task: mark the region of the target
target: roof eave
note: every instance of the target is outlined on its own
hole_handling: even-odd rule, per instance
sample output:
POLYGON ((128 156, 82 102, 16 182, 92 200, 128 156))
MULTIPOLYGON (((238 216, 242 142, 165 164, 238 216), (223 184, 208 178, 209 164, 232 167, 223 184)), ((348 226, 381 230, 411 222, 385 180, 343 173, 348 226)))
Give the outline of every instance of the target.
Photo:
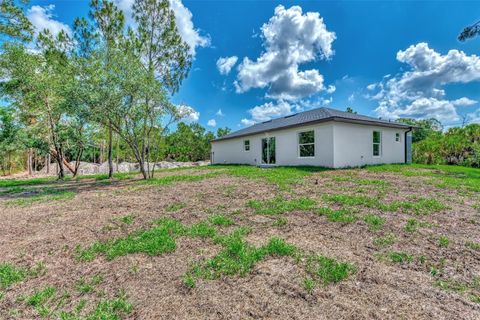
POLYGON ((229 137, 222 137, 211 140, 210 142, 214 142, 233 139, 238 138, 260 134, 265 132, 269 132, 298 127, 310 125, 320 123, 326 122, 333 121, 366 125, 374 125, 384 127, 390 127, 394 128, 405 129, 414 128, 415 126, 398 123, 392 122, 381 122, 373 120, 366 120, 352 119, 335 116, 326 118, 307 122, 285 126, 268 130, 262 130, 257 132, 249 133, 242 134, 229 137))

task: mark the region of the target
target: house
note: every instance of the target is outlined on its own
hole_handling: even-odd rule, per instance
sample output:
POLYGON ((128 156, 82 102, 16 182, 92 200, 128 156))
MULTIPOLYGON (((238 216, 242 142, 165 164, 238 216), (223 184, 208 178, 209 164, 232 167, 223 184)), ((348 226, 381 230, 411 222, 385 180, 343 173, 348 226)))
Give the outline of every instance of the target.
POLYGON ((295 166, 300 165, 319 166, 336 168, 362 166, 368 164, 407 163, 411 162, 411 126, 399 123, 351 113, 344 112, 329 108, 318 108, 259 123, 213 140, 212 145, 211 160, 213 164, 235 164, 295 166))

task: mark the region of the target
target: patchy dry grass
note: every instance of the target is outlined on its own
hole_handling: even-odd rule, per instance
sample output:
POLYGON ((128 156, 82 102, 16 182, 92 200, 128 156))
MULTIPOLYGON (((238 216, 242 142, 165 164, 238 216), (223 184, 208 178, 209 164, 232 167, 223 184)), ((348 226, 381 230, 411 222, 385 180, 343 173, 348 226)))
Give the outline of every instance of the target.
POLYGON ((480 170, 443 166, 387 165, 358 169, 330 170, 308 167, 284 167, 267 169, 245 166, 218 166, 159 171, 153 180, 143 181, 133 174, 117 175, 110 181, 102 174, 57 182, 51 179, 0 180, 0 251, 0 318, 17 319, 153 319, 166 318, 199 319, 300 318, 304 319, 335 318, 347 319, 388 318, 427 319, 480 318, 480 235, 479 226, 480 170))

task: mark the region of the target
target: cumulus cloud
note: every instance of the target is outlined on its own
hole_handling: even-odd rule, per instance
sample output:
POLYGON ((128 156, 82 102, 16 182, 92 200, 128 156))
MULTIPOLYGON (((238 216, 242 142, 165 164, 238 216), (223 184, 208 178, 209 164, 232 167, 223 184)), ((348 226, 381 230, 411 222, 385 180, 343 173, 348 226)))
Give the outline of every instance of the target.
POLYGON ((378 90, 375 94, 368 96, 372 99, 380 101, 376 111, 379 115, 388 118, 408 117, 423 118, 433 117, 448 123, 459 119, 456 107, 473 105, 478 102, 465 97, 455 100, 446 99, 445 85, 459 83, 467 83, 480 80, 480 58, 475 55, 468 55, 458 50, 451 50, 443 55, 430 48, 427 43, 418 43, 398 52, 396 57, 398 61, 408 65, 408 70, 395 76, 385 76, 383 80, 374 86, 367 87, 370 91, 378 90))
POLYGON ((206 47, 210 45, 210 38, 207 36, 201 36, 199 29, 195 28, 192 19, 193 16, 190 10, 184 6, 181 0, 170 0, 170 4, 175 16, 176 22, 177 27, 182 38, 190 47, 190 53, 195 56, 197 46, 198 47, 206 47))
POLYGON ((237 62, 238 61, 238 57, 236 56, 232 56, 230 57, 222 57, 217 60, 216 64, 220 74, 225 75, 229 74, 229 73, 233 67, 237 62))
POLYGON ((298 104, 292 104, 286 101, 281 100, 276 102, 268 102, 261 105, 256 106, 252 108, 247 111, 252 119, 242 119, 240 123, 246 126, 261 122, 267 121, 272 119, 281 117, 289 115, 295 112, 298 112, 303 110, 302 106, 298 104))
POLYGON ((216 120, 214 119, 210 119, 209 121, 208 119, 207 126, 214 127, 216 126, 216 120))
POLYGON ((218 110, 216 113, 217 116, 220 116, 221 117, 226 115, 221 111, 223 110, 219 109, 218 110))
POLYGON ((235 86, 238 93, 245 92, 253 88, 268 88, 267 97, 275 99, 292 100, 297 100, 324 90, 331 92, 335 90, 334 86, 325 87, 323 76, 315 69, 300 71, 299 65, 321 59, 328 59, 334 55, 332 44, 336 37, 334 32, 328 31, 323 19, 318 12, 308 12, 304 14, 300 6, 294 6, 288 9, 281 5, 275 8, 274 16, 266 23, 261 28, 263 43, 265 50, 255 61, 245 57, 239 66, 235 86))
POLYGON ((177 105, 177 110, 180 120, 187 123, 197 122, 199 120, 200 114, 199 112, 195 110, 191 107, 186 105, 177 105))
MULTIPOLYGON (((201 31, 194 26, 192 19, 193 16, 190 10, 184 6, 181 0, 169 0, 171 9, 174 13, 177 28, 183 40, 189 45, 191 54, 195 56, 197 47, 208 47, 210 44, 210 38, 207 36, 201 35, 201 31)), ((135 0, 115 0, 116 5, 123 10, 126 17, 127 24, 134 25, 134 22, 132 18, 132 6, 135 0)))
POLYGON ((36 5, 32 6, 27 12, 27 18, 32 24, 37 34, 45 29, 49 30, 52 34, 56 36, 60 31, 64 30, 67 34, 71 35, 72 33, 71 29, 68 25, 61 22, 55 19, 56 16, 54 14, 55 5, 51 4, 43 7, 36 5))
POLYGON ((243 126, 251 126, 255 124, 255 121, 251 119, 249 119, 243 118, 245 119, 241 119, 241 121, 240 121, 243 126))

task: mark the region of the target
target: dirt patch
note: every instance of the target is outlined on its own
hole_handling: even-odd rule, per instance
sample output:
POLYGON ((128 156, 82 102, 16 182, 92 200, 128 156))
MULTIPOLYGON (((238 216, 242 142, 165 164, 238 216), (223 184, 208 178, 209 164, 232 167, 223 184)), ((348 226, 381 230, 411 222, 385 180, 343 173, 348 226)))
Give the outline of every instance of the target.
MULTIPOLYGON (((480 242, 480 232, 476 223, 479 214, 471 205, 471 194, 467 196, 450 189, 440 189, 426 183, 424 177, 407 177, 392 173, 375 173, 364 170, 341 170, 310 174, 299 184, 285 191, 263 180, 230 176, 226 172, 197 181, 180 181, 165 185, 140 185, 135 179, 102 184, 92 180, 64 182, 60 187, 76 191, 73 199, 35 203, 21 207, 7 207, 3 205, 12 195, 0 197, 0 242, 1 262, 32 268, 42 262, 46 270, 4 289, 0 304, 2 318, 30 319, 39 317, 38 311, 20 298, 47 286, 57 287, 57 292, 68 292, 69 296, 61 305, 55 304, 47 318, 57 318, 60 310, 73 311, 83 299, 88 302, 83 312, 87 313, 97 302, 114 297, 123 289, 134 308, 127 318, 138 319, 383 319, 393 318, 416 319, 480 318, 480 304, 473 301, 471 295, 479 293, 474 281, 480 273, 480 252, 464 246, 467 241, 480 242), (221 246, 210 239, 183 237, 176 239, 176 251, 158 256, 130 254, 108 261, 102 254, 87 263, 75 259, 79 244, 83 249, 98 241, 103 242, 127 236, 136 230, 152 228, 155 220, 164 217, 176 218, 187 226, 205 220, 212 214, 223 214, 234 221, 234 225, 218 227, 220 234, 226 234, 241 226, 251 231, 244 239, 255 246, 264 245, 270 238, 276 236, 308 253, 313 253, 352 263, 357 272, 341 282, 325 286, 319 285, 310 293, 304 288, 305 270, 291 257, 269 257, 258 263, 244 276, 225 276, 214 280, 198 279, 195 288, 188 288, 183 282, 183 276, 195 263, 213 257, 221 250, 221 246), (409 199, 413 196, 432 197, 446 204, 449 208, 426 216, 384 211, 378 208, 355 206, 357 220, 351 223, 333 222, 313 210, 305 211, 294 210, 278 216, 257 215, 246 201, 271 199, 276 196, 285 198, 310 197, 321 206, 328 205, 337 210, 342 206, 323 203, 324 194, 334 194, 379 196, 386 202, 409 199), (102 275, 102 281, 87 293, 81 293, 76 286, 79 279, 90 279, 98 274, 102 275), (371 231, 362 217, 370 212, 386 219, 379 231, 371 231), (454 281, 471 284, 465 291, 443 289, 436 285, 440 281, 454 281), (411 256, 413 260, 399 263, 390 261, 387 255, 392 252, 402 252, 411 256), (376 245, 374 239, 390 236, 394 238, 393 243, 384 246, 376 245), (421 223, 414 232, 406 231, 405 226, 411 218, 421 223), (449 239, 447 247, 439 245, 440 235, 449 239), (287 221, 280 225, 273 224, 280 217, 287 221), (176 203, 182 203, 175 210, 166 208, 176 203)), ((159 174, 160 176, 205 174, 208 170, 189 169, 159 174)))

